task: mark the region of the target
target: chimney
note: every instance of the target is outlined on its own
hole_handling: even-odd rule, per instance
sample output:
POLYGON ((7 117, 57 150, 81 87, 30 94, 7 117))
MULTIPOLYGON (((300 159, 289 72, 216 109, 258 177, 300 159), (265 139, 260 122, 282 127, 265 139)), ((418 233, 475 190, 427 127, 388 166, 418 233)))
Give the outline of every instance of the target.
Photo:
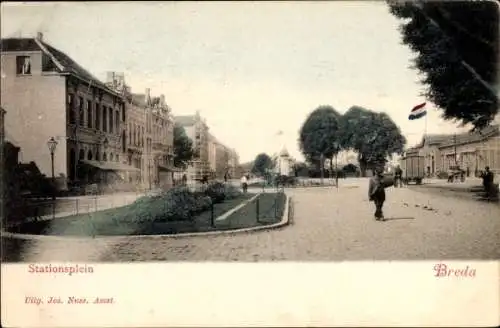
POLYGON ((37 32, 36 39, 40 41, 43 41, 43 33, 41 32, 37 32))
POLYGON ((162 93, 160 96, 160 106, 163 107, 165 106, 165 97, 162 93))

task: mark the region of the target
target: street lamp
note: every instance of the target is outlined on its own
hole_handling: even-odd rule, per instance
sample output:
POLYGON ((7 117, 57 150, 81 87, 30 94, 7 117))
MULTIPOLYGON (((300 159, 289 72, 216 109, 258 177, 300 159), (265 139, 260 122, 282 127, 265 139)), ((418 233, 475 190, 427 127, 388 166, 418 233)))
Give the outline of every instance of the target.
POLYGON ((333 145, 335 152, 335 179, 336 187, 338 190, 338 154, 340 146, 338 142, 336 140, 333 144, 333 145))
MULTIPOLYGON (((52 180, 53 188, 55 188, 55 184, 54 165, 54 155, 58 142, 53 138, 55 137, 52 137, 48 140, 47 145, 50 152, 51 158, 51 168, 52 180)), ((53 190, 53 192, 52 199, 55 200, 55 190, 53 190)))

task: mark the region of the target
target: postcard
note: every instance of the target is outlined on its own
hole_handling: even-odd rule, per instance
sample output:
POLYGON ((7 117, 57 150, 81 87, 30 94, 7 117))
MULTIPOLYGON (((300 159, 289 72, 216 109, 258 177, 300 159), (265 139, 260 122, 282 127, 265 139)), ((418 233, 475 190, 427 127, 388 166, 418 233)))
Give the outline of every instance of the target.
POLYGON ((1 56, 0 153, 1 159, 2 325, 8 327, 142 327, 284 326, 311 327, 346 326, 498 326, 500 322, 499 266, 500 252, 500 129, 498 67, 499 14, 498 1, 387 1, 109 2, 10 2, 1 4, 1 56))

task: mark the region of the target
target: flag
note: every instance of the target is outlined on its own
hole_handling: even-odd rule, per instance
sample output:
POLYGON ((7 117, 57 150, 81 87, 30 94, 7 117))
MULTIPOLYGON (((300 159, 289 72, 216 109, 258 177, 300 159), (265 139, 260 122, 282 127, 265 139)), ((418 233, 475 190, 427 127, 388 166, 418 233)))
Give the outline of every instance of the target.
POLYGON ((413 108, 409 116, 409 120, 413 120, 418 119, 425 116, 427 113, 426 109, 425 108, 426 103, 425 102, 423 103, 418 105, 414 107, 413 108))

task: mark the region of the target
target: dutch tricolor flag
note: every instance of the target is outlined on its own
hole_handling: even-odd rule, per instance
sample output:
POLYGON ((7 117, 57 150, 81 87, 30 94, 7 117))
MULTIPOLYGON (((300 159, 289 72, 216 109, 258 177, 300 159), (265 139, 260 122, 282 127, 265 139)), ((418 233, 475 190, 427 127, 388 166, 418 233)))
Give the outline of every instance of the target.
POLYGON ((423 103, 418 105, 413 108, 409 116, 409 120, 413 120, 418 119, 424 117, 427 113, 426 109, 425 108, 426 103, 425 102, 423 103))

